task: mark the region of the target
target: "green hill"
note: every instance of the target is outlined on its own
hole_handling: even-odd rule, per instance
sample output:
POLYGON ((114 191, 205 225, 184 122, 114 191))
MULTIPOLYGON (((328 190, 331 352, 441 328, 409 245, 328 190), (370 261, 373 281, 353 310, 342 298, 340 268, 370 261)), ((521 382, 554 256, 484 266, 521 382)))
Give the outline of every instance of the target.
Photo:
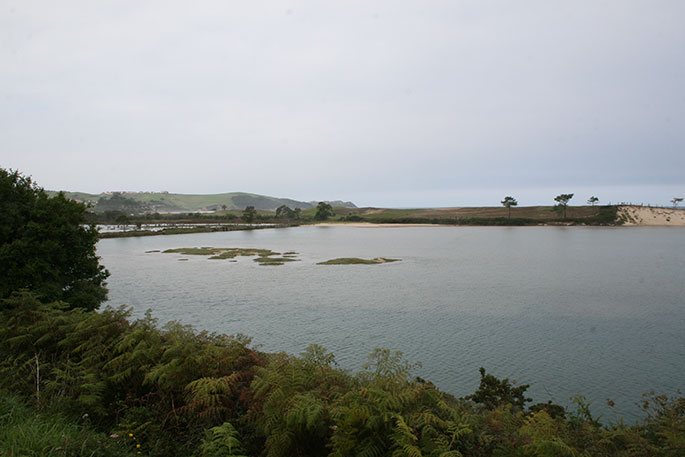
MULTIPOLYGON (((64 192, 67 197, 76 200, 92 204, 96 212, 103 212, 107 210, 125 210, 133 212, 187 212, 224 210, 242 210, 251 205, 258 210, 275 210, 283 204, 293 209, 298 208, 305 210, 317 206, 309 202, 299 201, 286 198, 280 198, 240 192, 216 194, 179 194, 164 192, 106 192, 99 194, 91 194, 80 192, 64 192)), ((57 191, 50 191, 47 193, 54 195, 57 191)), ((354 204, 347 202, 350 207, 354 207, 354 204)))

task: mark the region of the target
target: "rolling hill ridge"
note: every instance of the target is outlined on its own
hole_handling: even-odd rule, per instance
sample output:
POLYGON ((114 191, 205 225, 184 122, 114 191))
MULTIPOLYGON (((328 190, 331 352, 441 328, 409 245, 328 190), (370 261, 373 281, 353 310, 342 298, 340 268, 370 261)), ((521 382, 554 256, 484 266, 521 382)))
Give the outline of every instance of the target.
MULTIPOLYGON (((290 207, 291 209, 300 208, 304 210, 315 207, 318 202, 310 202, 298 201, 293 199, 273 197, 249 193, 238 192, 217 194, 180 194, 165 192, 104 192, 100 194, 91 194, 80 192, 72 192, 64 191, 65 197, 93 205, 96 212, 103 212, 109 210, 125 210, 133 212, 156 212, 163 213, 232 210, 242 210, 251 205, 258 210, 274 210, 283 205, 290 207)), ((353 208, 357 207, 351 202, 334 201, 329 203, 338 206, 353 208)), ((57 191, 49 191, 49 195, 56 195, 57 191)))

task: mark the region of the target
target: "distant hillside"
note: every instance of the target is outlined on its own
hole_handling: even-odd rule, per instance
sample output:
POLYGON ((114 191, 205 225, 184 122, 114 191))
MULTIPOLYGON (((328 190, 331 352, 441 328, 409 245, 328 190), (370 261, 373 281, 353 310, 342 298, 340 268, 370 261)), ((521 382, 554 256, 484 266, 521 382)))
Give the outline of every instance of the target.
MULTIPOLYGON (((226 210, 242 210, 249 205, 258 210, 275 210, 283 204, 293 209, 298 208, 305 210, 315 207, 318 202, 314 203, 298 201, 292 199, 271 197, 254 194, 237 192, 232 193, 196 195, 190 194, 176 194, 165 192, 105 192, 101 194, 90 194, 79 192, 64 192, 68 198, 92 204, 97 213, 119 208, 135 212, 157 212, 161 213, 176 212, 186 212, 226 210)), ((346 202, 344 206, 352 208, 356 207, 350 202, 346 202)), ((49 193, 53 195, 58 192, 50 191, 49 193)))
MULTIPOLYGON (((357 206, 353 203, 349 201, 346 201, 336 200, 334 201, 326 201, 324 202, 329 204, 333 207, 346 208, 357 208, 357 206)), ((314 207, 318 206, 319 201, 310 201, 309 203, 314 207)))

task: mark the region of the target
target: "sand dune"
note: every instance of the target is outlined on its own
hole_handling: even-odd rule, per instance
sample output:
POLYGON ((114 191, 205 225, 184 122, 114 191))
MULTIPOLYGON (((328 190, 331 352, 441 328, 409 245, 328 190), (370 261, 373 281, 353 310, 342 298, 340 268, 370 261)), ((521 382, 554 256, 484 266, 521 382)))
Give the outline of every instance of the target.
POLYGON ((630 226, 685 226, 685 209, 678 209, 640 206, 620 206, 618 209, 619 216, 625 221, 623 225, 630 226))

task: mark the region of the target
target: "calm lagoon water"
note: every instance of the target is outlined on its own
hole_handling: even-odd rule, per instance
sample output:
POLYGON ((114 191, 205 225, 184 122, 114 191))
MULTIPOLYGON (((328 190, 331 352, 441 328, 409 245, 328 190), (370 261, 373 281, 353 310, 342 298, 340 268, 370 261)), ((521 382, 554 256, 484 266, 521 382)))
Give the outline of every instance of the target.
POLYGON ((409 361, 423 363, 415 373, 458 397, 472 393, 478 386, 480 365, 497 376, 531 384, 528 392, 536 402, 550 400, 567 406, 571 397, 581 393, 593 403, 592 410, 613 421, 618 413, 630 422, 642 417, 636 404, 647 391, 671 394, 685 386, 685 228, 494 227, 301 227, 297 228, 101 240, 97 252, 112 275, 109 279, 110 305, 132 305, 136 317, 149 308, 161 322, 175 320, 211 331, 248 334, 262 350, 298 353, 314 342, 331 349, 341 367, 358 370, 375 346, 402 351, 409 361), (276 267, 260 266, 244 256, 236 262, 209 260, 205 257, 155 253, 145 251, 200 246, 257 248, 299 252, 300 261, 276 267), (337 257, 393 257, 403 261, 378 265, 319 266, 315 263, 337 257), (617 403, 613 410, 605 405, 609 397, 617 403))

